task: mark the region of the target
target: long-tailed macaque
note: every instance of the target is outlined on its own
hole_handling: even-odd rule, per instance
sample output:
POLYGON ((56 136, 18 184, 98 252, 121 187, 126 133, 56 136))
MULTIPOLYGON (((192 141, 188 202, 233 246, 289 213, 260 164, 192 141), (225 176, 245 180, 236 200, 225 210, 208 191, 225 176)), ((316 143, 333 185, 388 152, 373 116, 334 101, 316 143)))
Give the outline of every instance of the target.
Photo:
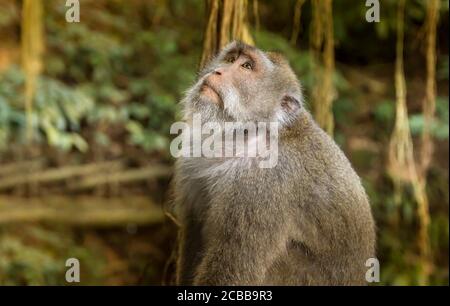
POLYGON ((202 123, 215 122, 222 126, 225 122, 255 123, 262 122, 278 122, 277 164, 273 167, 261 167, 255 162, 261 157, 244 158, 238 157, 232 158, 182 157, 177 160, 174 182, 174 200, 176 214, 181 224, 180 237, 180 252, 177 264, 177 283, 184 285, 365 285, 366 260, 375 256, 375 226, 367 196, 357 175, 339 147, 314 121, 304 106, 300 83, 284 57, 276 53, 266 52, 239 42, 231 42, 200 73, 197 82, 187 93, 182 103, 185 122, 189 124, 195 114, 200 114, 202 123))

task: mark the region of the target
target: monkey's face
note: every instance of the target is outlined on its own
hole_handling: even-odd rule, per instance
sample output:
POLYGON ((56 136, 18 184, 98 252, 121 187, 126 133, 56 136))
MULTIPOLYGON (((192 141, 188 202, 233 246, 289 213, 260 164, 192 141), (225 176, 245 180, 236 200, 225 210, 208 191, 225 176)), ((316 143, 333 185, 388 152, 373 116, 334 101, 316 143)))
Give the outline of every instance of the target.
POLYGON ((206 120, 225 121, 257 122, 264 121, 276 121, 284 118, 286 111, 290 113, 299 111, 301 101, 301 94, 297 79, 286 62, 278 62, 268 54, 256 48, 237 42, 232 42, 213 60, 206 67, 200 74, 198 82, 188 94, 187 103, 191 102, 187 107, 192 112, 198 112, 207 117, 206 120))

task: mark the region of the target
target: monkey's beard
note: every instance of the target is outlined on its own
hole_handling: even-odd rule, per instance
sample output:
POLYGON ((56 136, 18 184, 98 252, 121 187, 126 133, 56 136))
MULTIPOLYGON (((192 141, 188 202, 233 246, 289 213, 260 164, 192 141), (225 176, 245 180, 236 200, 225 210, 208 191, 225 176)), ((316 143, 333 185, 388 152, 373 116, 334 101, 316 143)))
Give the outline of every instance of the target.
POLYGON ((205 81, 202 77, 188 92, 182 102, 183 108, 184 119, 190 121, 194 114, 200 114, 202 119, 202 123, 215 122, 222 124, 226 122, 240 121, 239 111, 240 97, 238 92, 230 86, 219 88, 213 88, 208 84, 205 81), (212 91, 217 95, 216 99, 213 97, 211 92, 205 92, 205 90, 212 91), (205 85, 210 88, 205 89, 205 85))
MULTIPOLYGON (((240 93, 234 86, 230 85, 225 85, 218 88, 212 88, 219 98, 220 100, 219 107, 213 108, 218 112, 223 114, 223 117, 228 118, 227 122, 236 122, 245 124, 250 122, 253 123, 273 121, 269 116, 260 115, 253 112, 249 110, 246 106, 250 104, 247 98, 243 97, 240 93)), ((200 100, 204 99, 211 104, 208 97, 203 97, 200 92, 199 98, 200 100)))
POLYGON ((246 111, 242 105, 242 100, 239 93, 235 88, 230 86, 231 87, 226 87, 221 91, 222 95, 223 105, 223 111, 230 117, 235 119, 232 121, 248 121, 248 116, 246 115, 246 111))

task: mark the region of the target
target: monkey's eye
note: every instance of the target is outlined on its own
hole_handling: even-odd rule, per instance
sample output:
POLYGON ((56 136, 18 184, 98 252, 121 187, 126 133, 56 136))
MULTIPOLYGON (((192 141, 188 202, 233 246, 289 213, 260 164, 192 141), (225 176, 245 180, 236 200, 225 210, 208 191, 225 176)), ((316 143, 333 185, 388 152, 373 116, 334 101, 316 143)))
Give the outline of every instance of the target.
POLYGON ((229 57, 224 60, 228 63, 234 63, 235 61, 235 57, 231 56, 229 57))
POLYGON ((251 62, 246 62, 240 66, 242 66, 242 67, 246 69, 251 70, 253 69, 253 66, 251 62))

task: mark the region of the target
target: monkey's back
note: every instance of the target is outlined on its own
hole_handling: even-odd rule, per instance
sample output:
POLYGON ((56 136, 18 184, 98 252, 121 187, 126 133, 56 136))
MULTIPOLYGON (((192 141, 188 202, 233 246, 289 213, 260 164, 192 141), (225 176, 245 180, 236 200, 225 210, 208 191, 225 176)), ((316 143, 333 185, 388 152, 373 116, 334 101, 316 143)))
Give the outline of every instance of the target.
POLYGON ((296 232, 292 234, 292 239, 288 242, 286 254, 275 262, 268 274, 267 283, 308 285, 336 285, 365 284, 366 260, 375 256, 375 226, 368 199, 360 180, 342 151, 330 137, 316 125, 308 113, 303 112, 295 126, 280 135, 278 168, 284 174, 280 177, 286 182, 285 193, 290 197, 297 215, 296 222, 296 232))

